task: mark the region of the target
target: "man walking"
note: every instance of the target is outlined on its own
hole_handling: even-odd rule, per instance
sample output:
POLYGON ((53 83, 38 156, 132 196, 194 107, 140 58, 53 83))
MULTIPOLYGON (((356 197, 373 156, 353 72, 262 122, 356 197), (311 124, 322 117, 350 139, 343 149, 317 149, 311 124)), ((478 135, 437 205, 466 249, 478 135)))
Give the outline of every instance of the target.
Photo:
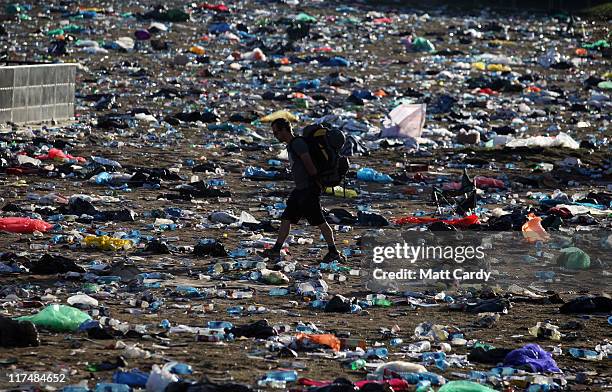
POLYGON ((330 262, 334 260, 345 261, 345 257, 340 254, 336 246, 332 229, 325 219, 320 204, 320 196, 323 188, 317 178, 317 170, 310 154, 308 146, 304 138, 295 136, 290 122, 284 118, 272 121, 271 128, 276 139, 287 144, 288 155, 295 186, 286 203, 286 207, 281 217, 281 224, 276 243, 272 248, 264 250, 260 255, 274 261, 280 261, 280 251, 290 231, 291 224, 296 224, 305 217, 311 226, 318 226, 328 246, 328 253, 323 257, 323 262, 330 262))

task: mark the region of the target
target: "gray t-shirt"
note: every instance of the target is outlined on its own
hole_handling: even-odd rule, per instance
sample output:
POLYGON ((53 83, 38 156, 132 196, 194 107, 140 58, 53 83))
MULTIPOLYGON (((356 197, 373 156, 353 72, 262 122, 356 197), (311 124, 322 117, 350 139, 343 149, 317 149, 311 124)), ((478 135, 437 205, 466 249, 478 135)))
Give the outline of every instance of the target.
POLYGON ((291 165, 291 169, 295 184, 296 189, 302 190, 307 188, 311 185, 309 176, 303 162, 300 157, 301 154, 309 152, 308 146, 302 137, 297 137, 291 141, 288 147, 288 155, 291 165))

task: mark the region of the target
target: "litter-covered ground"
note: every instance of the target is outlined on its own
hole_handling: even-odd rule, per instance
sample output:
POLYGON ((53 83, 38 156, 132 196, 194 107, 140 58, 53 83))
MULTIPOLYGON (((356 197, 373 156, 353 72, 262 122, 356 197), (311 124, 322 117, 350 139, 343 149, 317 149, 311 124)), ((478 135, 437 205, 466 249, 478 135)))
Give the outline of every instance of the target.
MULTIPOLYGON (((241 391, 264 389, 317 391, 499 391, 606 390, 612 388, 611 356, 612 300, 609 296, 612 202, 610 132, 611 87, 609 22, 553 15, 477 13, 456 14, 439 9, 402 9, 316 1, 139 4, 122 2, 6 4, 0 39, 11 60, 78 62, 75 121, 66 124, 0 125, 0 386, 1 390, 48 389, 111 391, 241 391), (273 138, 269 122, 280 117, 291 119, 296 130, 315 122, 342 129, 347 139, 342 151, 352 163, 344 188, 329 189, 321 200, 347 262, 320 263, 327 249, 316 227, 294 225, 280 264, 264 260, 255 253, 275 243, 278 220, 292 186, 285 147, 273 138), (419 237, 484 246, 485 259, 477 266, 489 278, 431 275, 399 287, 389 281, 373 284, 373 244, 392 243, 399 234, 405 239, 419 237)), ((454 261, 433 260, 432 275, 454 261)))

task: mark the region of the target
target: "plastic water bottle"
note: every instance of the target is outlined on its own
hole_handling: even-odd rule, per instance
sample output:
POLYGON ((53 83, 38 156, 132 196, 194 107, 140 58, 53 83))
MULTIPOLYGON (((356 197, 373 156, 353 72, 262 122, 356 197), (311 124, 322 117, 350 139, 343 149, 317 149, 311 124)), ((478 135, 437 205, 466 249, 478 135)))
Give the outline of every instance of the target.
POLYGON ((388 351, 386 348, 382 347, 379 347, 381 348, 369 349, 366 353, 366 357, 375 356, 379 358, 386 358, 388 355, 388 351))
POLYGON ((347 367, 354 371, 364 368, 366 365, 367 364, 365 360, 361 359, 359 359, 352 362, 347 367))
POLYGON ((575 348, 571 348, 570 347, 569 352, 574 358, 579 358, 587 360, 597 361, 602 359, 602 354, 597 352, 598 351, 582 349, 575 348))
POLYGON ((470 371, 468 374, 469 379, 476 382, 481 383, 486 383, 488 379, 488 377, 487 372, 481 371, 470 371))
POLYGON ((241 314, 243 312, 244 308, 241 306, 237 306, 235 307, 231 307, 227 309, 228 314, 231 315, 237 316, 241 314))
POLYGON ((518 371, 517 369, 510 367, 495 367, 490 370, 490 373, 494 375, 506 377, 511 376, 517 373, 518 371))
POLYGON ((233 328, 233 323, 226 321, 208 321, 207 323, 207 327, 211 329, 215 329, 222 330, 229 329, 233 328))
POLYGON ((543 254, 543 245, 542 241, 538 241, 535 243, 536 253, 536 257, 541 258, 543 254))
POLYGON ((317 332, 319 330, 315 327, 317 326, 311 325, 313 324, 308 325, 301 323, 299 323, 296 327, 296 331, 308 334, 312 334, 317 332))
POLYGON ((272 296, 284 296, 289 294, 289 290, 287 288, 283 288, 275 287, 277 288, 273 288, 269 291, 269 295, 272 296))
POLYGON ((297 380, 297 375, 298 377, 297 371, 293 370, 289 371, 273 371, 266 373, 264 380, 274 381, 277 381, 292 382, 297 380))
POLYGON ((443 352, 426 352, 422 354, 421 358, 423 362, 430 361, 446 360, 446 354, 443 352))
POLYGON ((401 345, 403 343, 403 339, 399 338, 394 338, 390 340, 390 345, 394 347, 401 345))
POLYGON ((431 343, 428 341, 423 341, 412 344, 410 344, 407 349, 411 352, 420 353, 431 349, 431 343))
POLYGON ((160 323, 160 327, 165 329, 169 329, 171 327, 171 323, 167 319, 163 319, 160 323))
POLYGON ((253 292, 249 291, 245 291, 233 290, 230 297, 232 298, 239 299, 245 299, 252 298, 253 296, 253 292))
POLYGON ((225 186, 226 183, 224 179, 211 179, 209 180, 208 181, 208 185, 211 186, 225 186))
POLYGON ((98 383, 95 388, 95 392, 130 392, 130 388, 127 384, 109 383, 98 383))
POLYGON ((187 364, 183 363, 177 363, 170 367, 170 372, 180 375, 185 375, 192 374, 193 370, 191 366, 187 364))

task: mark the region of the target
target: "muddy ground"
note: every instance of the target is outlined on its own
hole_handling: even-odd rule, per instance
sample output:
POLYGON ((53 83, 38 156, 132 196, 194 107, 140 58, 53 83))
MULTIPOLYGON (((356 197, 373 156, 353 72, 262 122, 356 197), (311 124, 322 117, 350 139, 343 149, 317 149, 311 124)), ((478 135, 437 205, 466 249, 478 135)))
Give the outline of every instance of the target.
MULTIPOLYGON (((231 228, 195 228, 211 212, 221 210, 248 211, 259 219, 270 219, 265 207, 282 200, 291 188, 291 181, 250 181, 241 176, 246 165, 263 166, 282 149, 278 144, 271 149, 229 149, 228 142, 237 142, 238 135, 222 132, 212 135, 203 124, 183 124, 177 127, 183 137, 163 140, 164 127, 141 124, 124 130, 96 128, 95 118, 111 112, 125 113, 133 108, 145 108, 158 116, 186 109, 218 108, 223 122, 236 111, 254 110, 263 115, 277 109, 296 110, 307 119, 338 105, 358 112, 358 118, 379 126, 390 102, 409 89, 425 94, 466 93, 469 89, 460 81, 436 77, 446 64, 432 64, 424 54, 406 53, 394 32, 412 28, 435 42, 438 49, 500 53, 526 60, 526 64, 511 67, 518 73, 536 72, 537 84, 585 97, 590 93, 579 82, 591 74, 601 76, 610 63, 595 54, 579 67, 568 70, 545 69, 529 62, 547 39, 558 43, 564 53, 572 53, 578 41, 555 30, 556 22, 549 17, 491 15, 489 21, 496 20, 511 26, 511 41, 501 46, 486 47, 486 39, 464 44, 447 40, 448 25, 460 25, 470 16, 431 11, 432 19, 426 23, 398 19, 399 9, 377 8, 382 13, 397 20, 389 27, 369 23, 334 28, 331 43, 345 48, 340 53, 358 65, 342 70, 344 75, 363 79, 342 88, 386 89, 391 96, 358 108, 345 104, 342 92, 324 91, 328 101, 308 110, 298 109, 290 102, 251 100, 243 96, 272 89, 287 91, 286 83, 327 75, 335 70, 301 64, 289 75, 270 68, 234 72, 217 63, 234 50, 247 50, 238 44, 214 42, 204 46, 212 62, 186 67, 173 64, 174 53, 188 49, 204 32, 209 17, 201 14, 192 22, 175 24, 164 39, 171 42, 172 54, 149 51, 85 55, 75 50, 62 58, 84 64, 77 77, 77 126, 67 125, 56 130, 34 126, 35 135, 71 143, 67 151, 76 156, 101 156, 119 161, 124 166, 159 168, 178 167, 185 180, 163 182, 160 191, 135 188, 129 193, 66 178, 47 178, 37 175, 17 176, 0 173, 0 196, 4 203, 28 204, 27 195, 53 192, 67 197, 76 193, 119 196, 121 203, 105 207, 133 209, 138 215, 136 222, 111 222, 91 224, 63 223, 64 230, 83 228, 88 232, 133 229, 162 238, 170 237, 169 244, 194 246, 199 238, 219 238, 231 251, 252 233, 231 228), (232 193, 231 201, 200 199, 196 202, 159 200, 159 196, 188 181, 192 170, 183 164, 188 159, 217 162, 226 171, 223 177, 232 193), (170 207, 192 210, 199 216, 192 220, 179 220, 180 229, 160 234, 146 228, 154 219, 142 216, 145 212, 170 207), (115 93, 120 108, 97 112, 84 97, 95 93, 115 93), (203 94, 180 99, 152 98, 150 94, 171 83, 180 90, 198 88, 203 94), (523 41, 523 28, 543 27, 542 40, 523 41), (251 87, 250 80, 258 74, 269 86, 251 87), (141 76, 130 75, 141 68, 141 76), (119 148, 110 141, 125 143, 119 148), (145 137, 154 133, 158 140, 145 137)), ((254 283, 197 279, 220 258, 198 258, 188 254, 140 256, 138 249, 126 252, 104 252, 51 244, 50 253, 59 253, 86 265, 95 260, 108 262, 132 259, 141 272, 159 271, 172 273, 176 279, 162 282, 167 288, 149 290, 166 301, 156 314, 127 315, 126 299, 136 294, 122 285, 109 289, 113 296, 100 300, 114 318, 130 323, 150 325, 151 331, 162 332, 157 326, 164 318, 175 324, 202 326, 209 320, 228 320, 238 325, 265 318, 272 324, 315 323, 320 329, 365 340, 370 345, 389 342, 379 331, 397 324, 405 343, 412 341, 415 326, 424 321, 461 328, 467 339, 476 339, 498 347, 517 348, 534 340, 547 349, 559 345, 565 354, 554 358, 569 380, 569 390, 605 390, 612 382, 609 359, 591 363, 570 358, 567 347, 592 348, 611 336, 607 316, 584 317, 559 314, 558 304, 539 304, 519 299, 492 329, 474 327, 475 315, 448 310, 443 303, 433 308, 415 308, 401 304, 388 308, 370 308, 360 314, 331 314, 311 309, 306 299, 293 294, 277 298, 267 295, 270 286, 254 283), (202 299, 179 300, 168 294, 178 283, 201 287, 224 284, 229 288, 248 286, 256 292, 252 300, 202 299), (528 337, 527 328, 543 320, 559 326, 577 319, 585 323, 573 341, 556 342, 528 337), (227 307, 262 305, 268 312, 234 318, 226 314, 227 307), (586 372, 595 385, 576 384, 572 379, 577 372, 586 372), (212 312, 202 312, 190 307, 213 302, 212 312)), ((525 188, 516 180, 523 176, 546 176, 533 170, 534 163, 556 163, 568 156, 578 157, 587 169, 609 169, 610 153, 608 146, 592 149, 487 150, 480 148, 429 148, 427 153, 409 154, 402 148, 374 151, 368 156, 351 157, 351 162, 390 173, 396 171, 396 162, 429 164, 424 187, 419 179, 404 185, 380 185, 351 180, 350 186, 363 192, 357 199, 322 197, 324 208, 340 207, 356 213, 358 205, 367 204, 391 220, 420 210, 435 214, 428 189, 436 178, 458 179, 462 169, 446 167, 448 162, 458 162, 459 154, 466 153, 475 163, 469 174, 497 177, 506 172, 511 187, 498 193, 508 198, 500 202, 485 201, 489 191, 484 192, 483 208, 503 207, 513 199, 518 205, 538 204, 527 197, 526 192, 603 192, 610 183, 609 175, 597 178, 557 168, 547 175, 546 186, 525 188), (516 166, 512 170, 504 168, 509 162, 516 166)), ((296 367, 300 376, 327 381, 342 376, 355 381, 364 379, 365 373, 348 371, 337 361, 318 352, 299 351, 299 358, 281 358, 266 349, 264 342, 248 339, 217 343, 196 342, 192 334, 120 339, 129 344, 137 344, 155 354, 155 358, 128 360, 128 367, 146 371, 170 358, 193 365, 195 379, 205 376, 217 381, 235 381, 253 385, 267 370, 296 367)), ((70 384, 87 379, 90 387, 103 380, 110 380, 113 371, 89 372, 86 366, 114 360, 122 351, 113 348, 116 340, 89 340, 82 334, 58 334, 42 331, 40 347, 0 349, 0 388, 14 388, 3 374, 20 370, 53 372, 68 371, 70 384)), ((542 134, 554 123, 580 141, 592 134, 601 139, 609 136, 609 114, 596 111, 572 113, 564 104, 547 106, 552 114, 545 120, 528 119, 528 134, 542 134), (576 129, 577 121, 590 121, 590 127, 576 129)), ((0 275, 3 290, 19 284, 35 300, 45 289, 55 294, 61 302, 81 288, 83 281, 67 281, 58 276, 0 275)), ((36 29, 51 29, 61 17, 53 13, 51 20, 36 17, 7 27, 11 32, 31 45, 16 47, 23 56, 42 57, 49 39, 35 34, 36 29)), ((97 28, 93 37, 111 40, 148 24, 104 12, 102 21, 85 22, 97 28)), ((607 270, 594 270, 558 283, 554 288, 566 301, 577 295, 581 283, 599 280, 600 286, 584 284, 583 292, 609 287, 610 280, 607 270)), ((37 236, 0 233, 0 252, 29 252, 34 259, 43 252, 30 250, 30 244, 48 244, 52 234, 37 236)), ((263 2, 242 3, 229 19, 253 21, 254 9, 269 7, 280 15, 298 11, 263 2)), ((346 283, 330 282, 330 292, 363 298, 367 293, 359 277, 350 277, 346 283)), ((464 106, 466 112, 485 110, 490 115, 498 105, 516 106, 522 93, 505 93, 491 98, 492 108, 464 106)), ((290 246, 292 257, 301 268, 316 267, 320 261, 308 254, 308 244, 290 246)), ((348 233, 336 233, 341 247, 353 247, 367 228, 356 227, 348 233)), ((31 127, 5 127, 0 137, 8 142, 32 139, 21 132, 31 127)), ((604 37, 608 28, 604 22, 588 23, 589 42, 604 37)), ((313 15, 342 17, 332 7, 300 7, 313 15)), ((316 229, 301 224, 296 229, 322 247, 316 229)), ((2 313, 11 316, 27 314, 34 310, 5 306, 2 313)), ((428 118, 427 125, 445 126, 449 120, 443 115, 428 118)), ((149 9, 114 3, 116 13, 149 9)), ((272 136, 266 125, 251 126, 270 143, 272 136)), ((465 369, 452 368, 442 374, 450 380, 465 369)), ((361 257, 351 257, 346 266, 361 268, 361 257)), ((390 360, 404 357, 399 348, 390 348, 390 360)), ((508 264, 520 263, 520 256, 507 252, 508 264)), ((515 281, 522 287, 540 283, 535 279, 515 281)), ((500 120, 487 122, 486 128, 508 123, 500 120)), ((600 217, 604 230, 610 230, 610 222, 600 217)), ((468 352, 463 346, 452 350, 460 355, 468 352)), ((364 18, 366 10, 361 8, 354 16, 364 18)), ((475 363, 470 369, 490 369, 475 363)), ((219 178, 199 173, 200 178, 219 178)), ((456 287, 445 290, 453 296, 456 287)), ((273 239, 275 233, 261 233, 273 239)))

